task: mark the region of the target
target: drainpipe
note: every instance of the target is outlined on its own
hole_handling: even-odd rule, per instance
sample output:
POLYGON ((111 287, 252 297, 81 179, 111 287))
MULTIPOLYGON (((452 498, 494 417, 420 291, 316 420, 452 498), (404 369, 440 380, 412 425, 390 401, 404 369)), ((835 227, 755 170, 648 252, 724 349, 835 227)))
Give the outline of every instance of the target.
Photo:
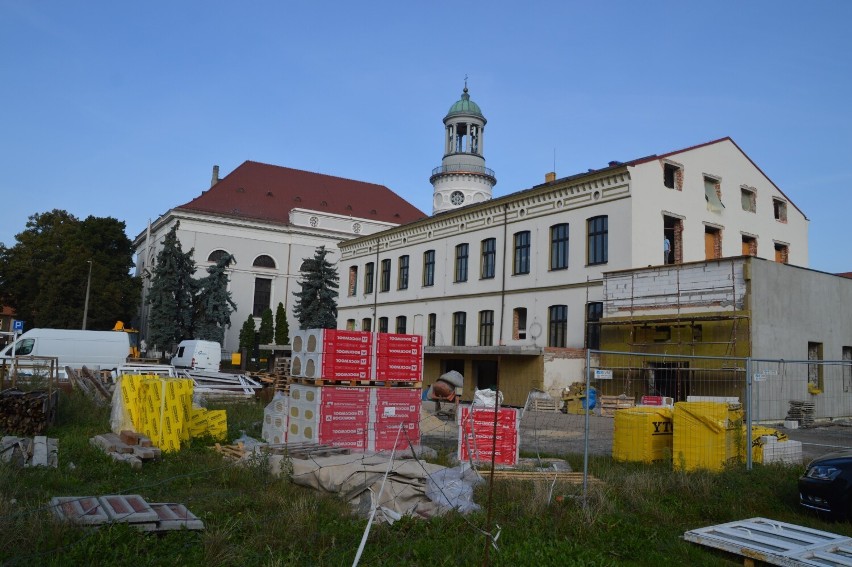
POLYGON ((379 279, 378 277, 380 268, 379 259, 379 248, 380 240, 377 236, 376 243, 376 256, 373 275, 373 291, 374 295, 373 314, 373 326, 374 332, 378 332, 377 321, 378 321, 377 312, 377 303, 379 279))
POLYGON ((507 214, 508 204, 503 204, 504 220, 502 266, 501 299, 500 321, 499 342, 499 346, 504 346, 504 326, 505 304, 506 278, 506 261, 507 239, 507 214))

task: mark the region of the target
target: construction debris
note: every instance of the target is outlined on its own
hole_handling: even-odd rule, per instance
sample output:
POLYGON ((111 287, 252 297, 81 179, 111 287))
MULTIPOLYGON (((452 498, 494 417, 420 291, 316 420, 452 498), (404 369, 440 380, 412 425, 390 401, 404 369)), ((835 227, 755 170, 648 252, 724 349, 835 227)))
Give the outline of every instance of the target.
POLYGON ((58 402, 58 391, 54 390, 49 393, 43 390, 25 392, 17 389, 11 388, 0 392, 0 431, 25 436, 42 435, 48 426, 54 422, 57 402, 58 402))
POLYGON ((222 445, 218 443, 210 447, 220 453, 225 458, 232 461, 238 461, 250 455, 255 454, 279 455, 295 459, 309 459, 317 457, 324 457, 334 455, 347 455, 351 453, 349 449, 330 445, 313 443, 301 442, 286 444, 272 444, 258 443, 251 449, 246 448, 244 443, 240 442, 233 445, 222 445))
POLYGON ((36 436, 31 439, 24 437, 5 436, 0 441, 0 462, 5 462, 20 467, 29 467, 42 466, 58 468, 58 439, 41 436, 36 436))
POLYGON ((141 469, 143 462, 161 459, 161 450, 153 445, 151 439, 134 431, 123 430, 119 436, 113 433, 106 433, 90 438, 90 444, 100 449, 115 460, 128 463, 134 469, 141 469))
POLYGON ((140 495, 108 495, 99 497, 53 497, 50 502, 51 511, 61 520, 84 526, 97 526, 114 523, 124 523, 142 531, 159 532, 184 529, 191 530, 204 530, 204 523, 182 504, 172 503, 148 503, 140 495))
POLYGON ((111 402, 112 395, 109 386, 105 383, 100 375, 83 366, 79 371, 68 366, 65 367, 66 374, 73 387, 80 390, 88 397, 100 405, 105 405, 111 402))

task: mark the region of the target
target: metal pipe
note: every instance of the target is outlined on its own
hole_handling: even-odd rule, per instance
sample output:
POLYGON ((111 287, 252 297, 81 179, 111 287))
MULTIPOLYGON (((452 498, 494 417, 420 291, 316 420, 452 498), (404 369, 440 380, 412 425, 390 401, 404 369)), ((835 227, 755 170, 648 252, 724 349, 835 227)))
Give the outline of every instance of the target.
POLYGON ((84 312, 82 322, 82 330, 86 330, 89 299, 91 278, 92 264, 92 260, 88 260, 89 267, 85 299, 84 308, 84 312))

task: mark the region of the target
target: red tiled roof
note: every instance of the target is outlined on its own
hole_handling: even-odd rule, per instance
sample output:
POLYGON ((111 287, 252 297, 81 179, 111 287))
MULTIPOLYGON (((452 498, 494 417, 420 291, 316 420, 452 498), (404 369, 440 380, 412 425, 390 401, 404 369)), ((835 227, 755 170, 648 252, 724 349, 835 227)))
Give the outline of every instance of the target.
POLYGON ((845 272, 841 273, 837 273, 836 275, 846 278, 852 279, 852 272, 845 272))
POLYGON ((4 306, 0 306, 0 316, 5 316, 14 317, 15 315, 15 311, 11 307, 3 305, 4 306))
POLYGON ((251 161, 246 161, 204 193, 176 209, 188 210, 288 224, 290 210, 294 208, 308 209, 340 215, 398 224, 402 225, 428 216, 385 186, 251 161))

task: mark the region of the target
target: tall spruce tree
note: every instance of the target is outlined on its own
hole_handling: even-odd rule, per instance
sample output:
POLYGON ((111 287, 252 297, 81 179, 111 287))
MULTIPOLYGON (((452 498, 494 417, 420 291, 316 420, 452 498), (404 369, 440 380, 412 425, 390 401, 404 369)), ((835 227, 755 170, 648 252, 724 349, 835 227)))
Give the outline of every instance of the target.
POLYGON ((274 339, 276 345, 285 345, 289 344, 289 328, 286 315, 286 311, 282 302, 279 302, 275 316, 275 326, 274 339))
POLYGON ((237 308, 227 288, 228 284, 227 268, 234 260, 233 255, 226 254, 218 260, 216 264, 207 268, 208 275, 197 282, 198 291, 195 297, 194 321, 193 325, 195 338, 215 341, 223 345, 225 329, 231 326, 230 315, 237 308))
POLYGON ((318 328, 335 328, 337 324, 337 306, 336 302, 339 277, 336 268, 326 258, 329 252, 321 245, 316 251, 314 257, 309 259, 304 259, 302 270, 301 281, 298 282, 302 290, 293 294, 297 297, 294 307, 294 312, 298 320, 301 329, 318 328))
POLYGON ((176 234, 180 223, 176 222, 165 236, 162 250, 158 253, 156 266, 153 270, 153 277, 147 300, 151 307, 149 320, 148 343, 164 350, 170 349, 174 343, 193 338, 194 299, 198 284, 193 277, 195 270, 195 262, 193 258, 193 250, 184 253, 176 234))

